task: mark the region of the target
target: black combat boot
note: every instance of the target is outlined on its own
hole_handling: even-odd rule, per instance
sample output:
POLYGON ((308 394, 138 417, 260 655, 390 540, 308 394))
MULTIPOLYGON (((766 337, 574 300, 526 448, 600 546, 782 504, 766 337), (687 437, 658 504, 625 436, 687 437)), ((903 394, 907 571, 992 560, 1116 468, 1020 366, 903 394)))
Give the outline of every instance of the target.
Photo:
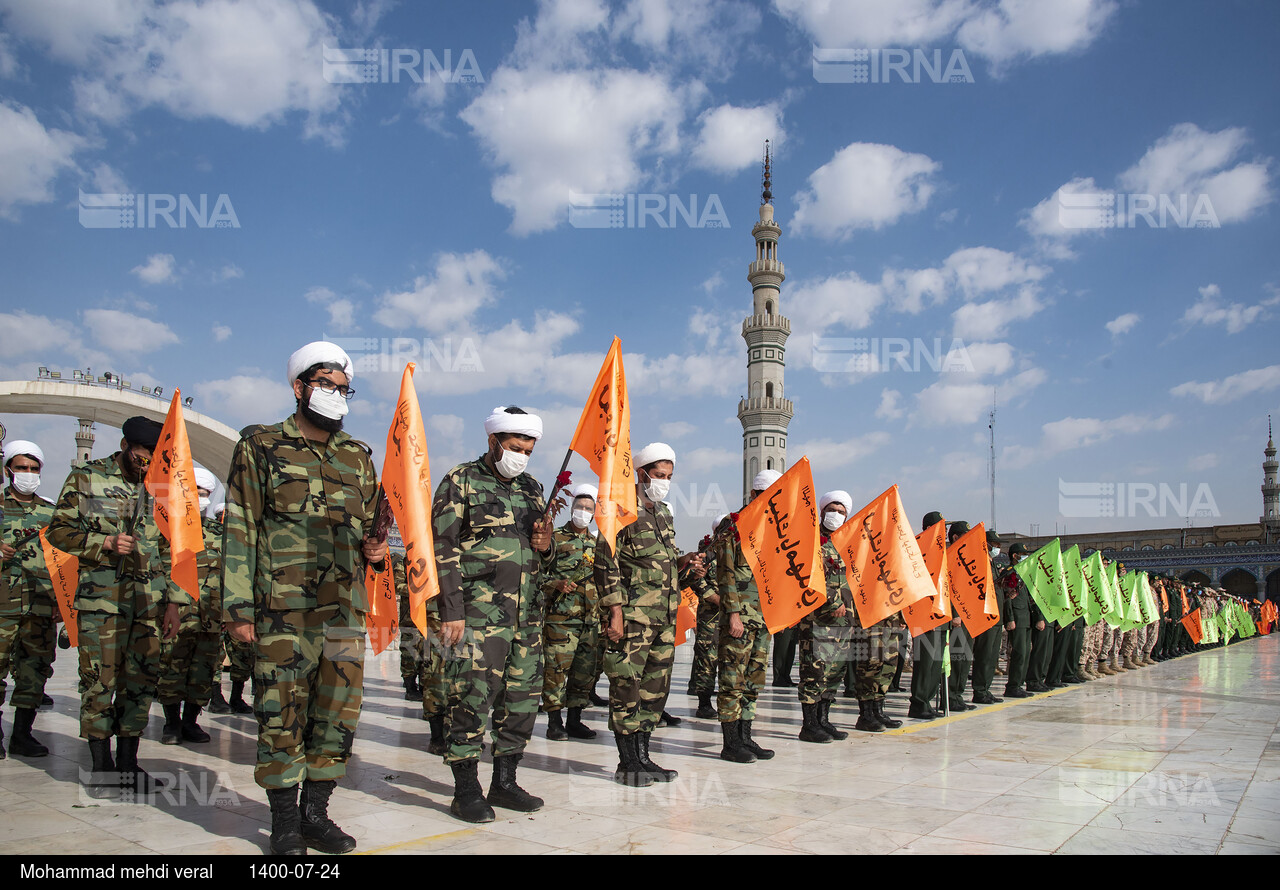
POLYGON ((418 687, 416 675, 403 677, 403 684, 405 691, 404 696, 404 700, 409 701, 420 701, 422 697, 422 690, 418 687))
POLYGON ((516 771, 523 754, 502 755, 493 757, 493 776, 487 799, 490 806, 529 813, 539 811, 544 805, 543 799, 530 794, 517 784, 516 771))
POLYGON ((428 753, 435 755, 442 756, 448 752, 448 741, 444 729, 444 715, 437 715, 428 718, 430 730, 430 739, 427 749, 428 753))
POLYGON ((93 799, 107 799, 117 794, 121 786, 120 777, 112 756, 111 741, 109 737, 104 739, 90 739, 88 743, 91 757, 91 770, 89 775, 82 778, 86 794, 93 799))
POLYGON ((928 706, 918 706, 913 702, 909 707, 907 716, 912 719, 929 720, 935 719, 941 715, 928 706))
POLYGON ((209 711, 214 714, 223 714, 230 713, 231 708, 224 697, 220 681, 213 684, 209 707, 209 711))
POLYGON ((211 736, 197 724, 197 720, 202 708, 193 702, 187 702, 184 707, 183 717, 181 729, 181 736, 183 741, 201 744, 211 742, 211 736))
POLYGON ((848 738, 848 733, 838 729, 829 721, 829 714, 832 701, 824 699, 817 704, 817 715, 818 723, 822 730, 835 740, 843 740, 848 738))
POLYGON ((0 711, 0 760, 6 759, 5 749, 3 744, 4 736, 2 718, 2 711, 0 711))
POLYGON ((266 790, 272 818, 269 850, 272 855, 306 855, 307 847, 301 833, 301 815, 298 804, 298 787, 296 785, 287 788, 266 790))
POLYGON ((694 715, 700 719, 714 719, 718 716, 718 712, 716 708, 712 703, 712 693, 704 693, 698 695, 698 707, 694 715))
POLYGON ((39 705, 40 708, 48 709, 52 709, 55 704, 54 700, 48 694, 42 693, 39 705))
POLYGON ((300 803, 302 836, 308 846, 323 853, 332 854, 343 854, 356 849, 356 841, 340 829, 328 816, 327 809, 330 797, 336 785, 335 781, 320 781, 304 780, 300 803))
POLYGON ((856 731, 873 732, 883 732, 886 728, 884 724, 876 717, 872 701, 859 701, 859 708, 860 716, 854 727, 856 731))
POLYGON ((740 720, 740 736, 743 746, 752 753, 753 753, 758 760, 768 760, 773 758, 775 754, 773 750, 764 748, 753 741, 751 733, 753 721, 745 720, 740 720))
POLYGON ((568 709, 568 720, 565 726, 565 730, 570 737, 583 740, 596 738, 597 733, 582 723, 581 718, 582 707, 572 707, 568 709))
POLYGON ((486 823, 495 821, 495 814, 483 794, 478 778, 479 760, 473 759, 450 764, 454 779, 455 788, 449 811, 457 818, 472 823, 486 823))
POLYGON ((659 782, 671 782, 678 776, 678 772, 674 770, 663 769, 651 760, 649 754, 649 749, 651 733, 642 732, 635 734, 638 759, 641 767, 659 782))
POLYGON ((253 714, 253 707, 246 703, 243 698, 244 686, 244 681, 233 681, 231 698, 229 703, 232 712, 236 714, 253 714))
POLYGON ((755 763, 758 757, 749 749, 744 746, 741 736, 741 728, 742 720, 721 723, 723 742, 720 758, 727 761, 738 763, 755 763))
POLYGON ((682 723, 682 719, 674 716, 663 710, 661 713, 658 725, 661 726, 674 727, 678 726, 682 723))
POLYGON ((139 767, 137 760, 137 755, 140 739, 136 737, 117 737, 116 764, 121 776, 121 787, 132 787, 137 794, 149 795, 165 787, 164 780, 155 779, 139 767))
POLYGON ((609 707, 609 702, 608 698, 600 696, 593 689, 589 694, 588 698, 592 706, 601 707, 609 707))
POLYGON ((182 725, 181 703, 161 705, 165 716, 165 722, 163 726, 160 742, 164 745, 178 745, 182 735, 182 725))
POLYGON ((49 753, 48 748, 33 737, 31 732, 37 713, 35 709, 19 708, 15 713, 13 732, 9 745, 9 753, 20 757, 46 757, 49 753))
POLYGON ((873 702, 875 713, 880 722, 890 729, 895 729, 903 726, 902 721, 889 718, 884 712, 884 700, 880 699, 873 702))
POLYGON ((548 726, 546 732, 546 737, 550 740, 565 740, 569 737, 564 727, 563 721, 562 710, 552 711, 547 713, 548 719, 548 726))
POLYGON ((830 743, 834 739, 818 724, 817 712, 818 704, 802 704, 802 727, 798 736, 799 740, 811 743, 830 743))
POLYGON ((639 760, 639 740, 637 734, 623 735, 615 731, 615 741, 619 754, 619 764, 615 772, 614 779, 617 783, 633 787, 646 787, 655 783, 655 777, 646 770, 639 760))

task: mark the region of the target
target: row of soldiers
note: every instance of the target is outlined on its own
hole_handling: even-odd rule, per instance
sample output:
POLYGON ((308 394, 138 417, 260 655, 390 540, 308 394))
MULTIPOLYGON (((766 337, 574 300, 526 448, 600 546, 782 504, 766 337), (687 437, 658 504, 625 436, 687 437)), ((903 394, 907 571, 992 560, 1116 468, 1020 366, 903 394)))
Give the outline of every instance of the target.
MULTIPOLYGON (((75 603, 80 641, 81 735, 87 739, 93 771, 84 784, 98 795, 122 784, 143 794, 159 786, 137 763, 138 744, 152 699, 160 694, 164 643, 192 636, 190 645, 169 642, 169 671, 180 674, 186 690, 161 697, 180 740, 207 699, 203 679, 180 652, 206 653, 218 622, 232 644, 250 647, 258 741, 254 776, 271 806, 271 853, 345 852, 357 845, 328 815, 329 801, 345 771, 357 731, 363 690, 367 570, 387 571, 389 550, 379 530, 382 507, 370 449, 343 431, 355 370, 343 349, 321 340, 291 354, 285 368, 297 407, 282 423, 244 429, 229 469, 219 568, 214 545, 202 561, 200 605, 167 580, 167 557, 141 484, 159 429, 141 417, 126 422, 120 452, 72 470, 49 520, 49 541, 81 561, 75 603)), ((534 813, 545 803, 518 785, 517 770, 541 708, 548 713, 548 734, 589 737, 581 716, 601 672, 609 679, 609 725, 619 755, 614 780, 634 787, 673 781, 677 773, 654 762, 651 741, 670 692, 681 590, 695 590, 700 620, 692 688, 704 716, 710 707, 709 676, 718 682, 714 714, 722 726, 722 759, 745 764, 774 757, 752 737, 758 694, 764 684, 769 642, 756 583, 729 515, 697 552, 680 553, 667 497, 678 459, 668 444, 651 443, 632 455, 639 495, 637 519, 619 531, 613 546, 590 530, 596 491, 574 488, 569 522, 553 527, 560 503, 548 504, 526 465, 543 432, 541 419, 514 406, 496 408, 484 421, 485 451, 448 471, 436 489, 431 511, 435 553, 408 552, 395 571, 404 587, 419 590, 430 559, 435 563, 440 593, 429 602, 427 667, 406 683, 431 723, 430 748, 453 772, 452 814, 468 823, 492 821, 495 807, 534 813), (477 776, 486 727, 494 773, 486 794, 477 776)), ((831 703, 852 662, 860 708, 858 729, 880 731, 897 723, 884 715, 884 693, 896 671, 905 629, 892 622, 861 629, 836 549, 823 541, 828 600, 800 626, 802 738, 819 744, 844 735, 830 721, 831 703)), ((958 622, 950 629, 956 656, 972 651, 975 698, 987 694, 1000 649, 1000 636, 966 644, 958 622)), ((932 660, 941 652, 924 634, 915 641, 911 707, 928 706, 939 689, 932 660)), ((1023 634, 1031 631, 1015 601, 1030 598, 1001 584, 1001 613, 1010 636, 1010 687, 1023 634)), ((854 506, 847 492, 833 491, 819 499, 826 532, 838 528, 854 506)), ((952 657, 951 706, 961 703, 968 667, 952 657)), ((768 470, 753 479, 752 498, 769 488, 780 474, 768 470)), ((211 523, 205 545, 217 544, 217 526, 211 523)), ((953 539, 968 528, 953 522, 953 539)))

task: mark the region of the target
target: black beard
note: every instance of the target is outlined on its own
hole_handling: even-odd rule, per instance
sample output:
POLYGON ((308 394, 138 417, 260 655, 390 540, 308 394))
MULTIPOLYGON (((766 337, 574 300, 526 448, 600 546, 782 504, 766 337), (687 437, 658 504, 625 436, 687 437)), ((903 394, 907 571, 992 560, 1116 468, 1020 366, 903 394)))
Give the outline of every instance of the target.
POLYGON ((323 431, 330 433, 336 433, 342 430, 343 422, 342 418, 334 419, 322 416, 309 407, 310 396, 308 393, 307 400, 300 405, 301 414, 307 421, 323 431))

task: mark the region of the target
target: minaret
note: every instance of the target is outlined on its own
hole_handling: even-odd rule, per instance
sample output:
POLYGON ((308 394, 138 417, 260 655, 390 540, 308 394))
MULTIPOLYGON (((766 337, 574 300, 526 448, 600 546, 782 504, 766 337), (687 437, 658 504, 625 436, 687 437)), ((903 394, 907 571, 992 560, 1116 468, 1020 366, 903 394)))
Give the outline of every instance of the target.
POLYGON ((1280 484, 1277 480, 1277 471, 1280 465, 1277 461, 1277 450, 1273 440, 1271 429, 1271 419, 1269 415, 1268 420, 1268 443, 1264 451, 1265 459, 1263 463, 1264 482, 1261 488, 1263 496, 1263 514, 1260 518, 1267 544, 1280 539, 1280 484))
POLYGON ((793 412, 791 401, 784 398, 785 343, 790 333, 790 321, 780 313, 780 285, 785 279, 784 265, 778 259, 777 247, 781 230, 773 216, 770 146, 766 140, 763 168, 763 185, 759 221, 751 230, 756 243, 756 260, 748 265, 748 279, 752 286, 753 300, 752 314, 743 321, 742 335, 747 344, 748 396, 739 402, 738 415, 743 427, 743 500, 748 501, 753 477, 762 469, 786 470, 786 434, 793 412))

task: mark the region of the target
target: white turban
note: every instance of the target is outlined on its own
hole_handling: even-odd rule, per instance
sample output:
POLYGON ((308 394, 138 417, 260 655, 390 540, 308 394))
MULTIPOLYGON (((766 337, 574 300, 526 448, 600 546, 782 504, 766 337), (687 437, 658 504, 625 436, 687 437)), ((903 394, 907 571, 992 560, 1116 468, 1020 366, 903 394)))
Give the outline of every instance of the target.
POLYGON ((210 518, 216 519, 218 513, 223 512, 226 508, 226 504, 224 500, 215 504, 211 504, 205 514, 210 518))
POLYGON ((197 488, 212 492, 218 487, 218 480, 212 472, 202 467, 196 467, 194 470, 195 481, 197 488))
POLYGON ((45 461, 43 451, 33 442, 26 440, 15 440, 3 445, 3 463, 6 467, 11 459, 19 455, 25 455, 33 458, 39 462, 42 468, 45 461))
POLYGON ((752 484, 752 491, 765 491, 781 477, 783 474, 775 470, 767 469, 759 472, 755 477, 752 484))
POLYGON ((484 422, 485 434, 507 433, 539 439, 543 436, 543 427, 541 418, 536 415, 527 413, 515 414, 506 413, 506 406, 497 406, 484 422))
POLYGON ((674 450, 665 443, 656 442, 647 445, 633 455, 633 465, 638 468, 663 460, 675 463, 676 457, 674 450))
POLYGON ((830 504, 834 502, 842 504, 845 508, 847 518, 852 515, 852 499, 849 493, 843 490, 834 490, 824 493, 819 500, 819 512, 821 513, 830 504))
POLYGON ((582 483, 575 487, 572 493, 574 498, 583 497, 589 497, 594 500, 598 498, 598 488, 588 483, 582 483))
POLYGON ((723 520, 730 514, 726 513, 718 515, 714 521, 712 527, 712 531, 713 533, 718 529, 723 520))
POLYGON ((343 372, 348 377, 348 384, 354 379, 354 367, 350 358, 344 350, 335 344, 325 341, 315 341, 304 346, 293 353, 288 360, 286 382, 292 389, 292 383, 309 368, 317 364, 331 363, 340 365, 343 372))

